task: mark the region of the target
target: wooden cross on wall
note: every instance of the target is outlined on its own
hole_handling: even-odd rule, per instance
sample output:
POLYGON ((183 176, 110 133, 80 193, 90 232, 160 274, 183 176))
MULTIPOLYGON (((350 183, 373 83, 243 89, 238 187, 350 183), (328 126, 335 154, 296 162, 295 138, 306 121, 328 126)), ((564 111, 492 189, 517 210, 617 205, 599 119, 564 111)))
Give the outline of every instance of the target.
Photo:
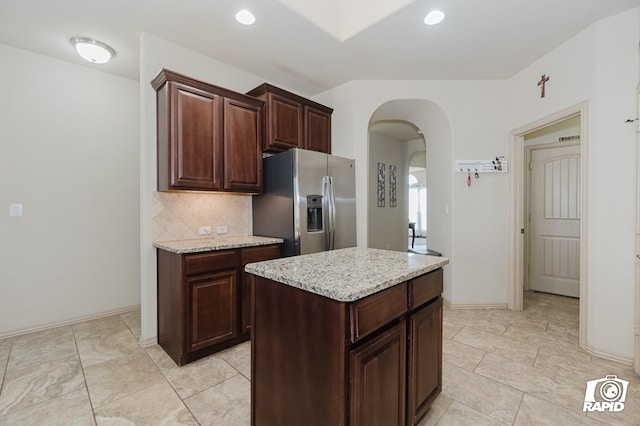
POLYGON ((545 74, 544 73, 541 77, 541 79, 538 83, 538 86, 541 87, 541 98, 544 98, 545 96, 545 85, 550 79, 550 77, 545 74))

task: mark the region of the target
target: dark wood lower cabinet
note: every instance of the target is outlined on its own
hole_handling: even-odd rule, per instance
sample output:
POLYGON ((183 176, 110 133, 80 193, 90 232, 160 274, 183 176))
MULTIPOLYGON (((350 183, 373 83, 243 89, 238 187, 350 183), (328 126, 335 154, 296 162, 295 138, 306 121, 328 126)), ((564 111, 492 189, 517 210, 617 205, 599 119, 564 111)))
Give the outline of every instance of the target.
POLYGON ((407 415, 410 424, 416 424, 425 414, 433 401, 442 390, 442 324, 443 302, 441 297, 434 302, 427 305, 410 316, 408 321, 410 334, 412 338, 409 345, 408 362, 408 376, 409 394, 407 415))
POLYGON ((281 256, 281 245, 268 245, 237 249, 187 254, 178 254, 158 248, 158 286, 157 290, 158 324, 158 343, 179 366, 250 339, 250 301, 253 278, 244 272, 244 266, 248 263, 277 258, 281 256))
POLYGON ((189 351, 197 350, 226 341, 235 337, 239 334, 237 319, 237 272, 233 269, 194 278, 187 278, 186 285, 188 290, 186 315, 190 318, 190 325, 187 335, 187 347, 189 351))
POLYGON ((406 283, 402 283, 354 302, 341 302, 256 276, 253 297, 252 361, 251 372, 252 425, 304 424, 309 425, 415 425, 424 415, 442 387, 442 272, 437 270, 406 283), (420 294, 429 294, 431 299, 419 298, 420 294))
POLYGON ((350 362, 351 381, 350 386, 350 425, 367 426, 380 426, 405 425, 406 351, 406 327, 405 322, 401 322, 389 330, 351 351, 350 362))
POLYGON ((243 271, 246 264, 274 259, 281 257, 281 245, 268 245, 266 246, 250 247, 242 249, 242 276, 243 276, 241 288, 241 333, 248 334, 251 330, 251 298, 256 277, 243 271))

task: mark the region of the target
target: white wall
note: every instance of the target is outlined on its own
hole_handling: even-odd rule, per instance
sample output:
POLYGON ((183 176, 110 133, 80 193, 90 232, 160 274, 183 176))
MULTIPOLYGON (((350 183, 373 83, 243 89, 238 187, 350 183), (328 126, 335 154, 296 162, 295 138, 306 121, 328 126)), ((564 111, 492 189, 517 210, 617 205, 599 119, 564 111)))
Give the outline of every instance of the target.
MULTIPOLYGON (((524 135, 524 142, 525 146, 534 145, 554 143, 558 143, 561 137, 580 136, 581 128, 581 116, 576 116, 571 118, 561 121, 524 135)), ((578 141, 568 141, 565 143, 574 143, 578 141)))
POLYGON ((408 186, 408 170, 406 166, 406 160, 407 142, 391 138, 371 131, 369 137, 369 198, 369 211, 368 247, 407 252, 408 214, 407 204, 408 186), (385 163, 385 207, 377 207, 377 162, 385 163), (390 190, 390 165, 396 165, 396 207, 391 207, 390 190))
MULTIPOLYGON (((635 9, 597 22, 507 81, 352 81, 318 95, 318 99, 334 106, 333 149, 355 158, 358 164, 366 164, 368 119, 381 104, 398 99, 428 100, 425 106, 396 118, 411 121, 424 131, 427 142, 427 160, 429 195, 429 230, 439 229, 433 248, 444 253, 452 261, 445 269, 445 298, 454 305, 477 306, 506 306, 508 291, 508 176, 504 174, 483 174, 467 188, 465 174, 452 173, 454 159, 490 159, 497 155, 508 155, 508 135, 510 131, 586 100, 589 104, 588 122, 590 135, 588 140, 589 196, 589 321, 587 345, 593 350, 624 359, 632 358, 633 343, 635 172, 635 126, 624 123, 624 119, 636 117, 636 90, 639 72, 638 66, 639 10, 635 9), (543 73, 551 76, 545 98, 541 100, 537 83, 543 73), (445 118, 429 126, 428 119, 441 113, 445 118), (446 132, 450 132, 450 145, 433 142, 447 140, 446 132), (449 208, 449 215, 444 214, 445 203, 449 208), (442 134, 429 136, 429 131, 442 134)), ((358 246, 366 246, 367 198, 358 198, 358 246)), ((357 166, 357 186, 359 194, 366 193, 368 172, 357 166)))
POLYGON ((635 184, 636 168, 635 125, 623 122, 628 118, 637 118, 636 99, 639 72, 638 57, 638 43, 640 32, 640 9, 635 9, 598 22, 531 65, 508 82, 510 107, 508 117, 509 129, 514 129, 584 101, 588 102, 588 131, 587 145, 588 189, 588 325, 587 346, 594 351, 628 360, 633 357, 634 288, 635 284, 634 243, 636 191, 635 184), (550 76, 545 99, 540 99, 536 82, 544 72, 550 76))
MULTIPOLYGON (((157 337, 156 280, 156 254, 152 244, 153 195, 157 188, 156 172, 156 94, 149 83, 163 67, 200 80, 243 93, 264 82, 262 78, 220 62, 149 34, 142 34, 140 53, 140 113, 141 117, 140 152, 140 250, 141 263, 140 282, 142 316, 141 321, 141 343, 146 344, 154 343, 157 337)), ((229 196, 224 195, 208 194, 212 202, 226 202, 230 200, 229 196)), ((246 229, 251 229, 251 214, 246 216, 246 229)))
POLYGON ((138 166, 138 82, 0 44, 0 79, 4 82, 0 107, 0 128, 2 132, 0 165, 0 336, 17 333, 132 307, 139 304, 138 166), (23 203, 24 217, 9 218, 9 203, 23 203))
POLYGON ((367 135, 368 123, 373 113, 379 114, 379 107, 392 101, 402 100, 391 105, 411 105, 400 116, 391 116, 392 111, 385 111, 385 119, 403 119, 413 123, 424 132, 427 145, 428 214, 429 246, 450 258, 451 264, 445 267, 444 297, 453 305, 506 305, 506 237, 504 226, 507 216, 508 201, 507 197, 508 179, 503 175, 484 176, 470 188, 466 187, 466 176, 454 173, 454 159, 486 159, 507 154, 508 140, 504 124, 504 106, 501 101, 505 96, 505 81, 353 81, 318 95, 318 99, 334 107, 333 122, 333 151, 356 159, 356 184, 359 197, 357 201, 358 246, 367 246, 367 208, 369 201, 363 194, 367 194, 368 170, 361 165, 369 164, 367 135))

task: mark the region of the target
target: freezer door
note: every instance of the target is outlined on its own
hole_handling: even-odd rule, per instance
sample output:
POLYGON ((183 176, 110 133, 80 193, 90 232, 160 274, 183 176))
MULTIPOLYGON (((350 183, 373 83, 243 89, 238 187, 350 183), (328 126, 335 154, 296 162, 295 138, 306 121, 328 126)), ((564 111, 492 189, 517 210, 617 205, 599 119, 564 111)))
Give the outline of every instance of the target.
POLYGON ((294 149, 295 165, 294 187, 295 196, 296 234, 299 235, 298 250, 299 255, 320 252, 325 250, 325 240, 324 231, 328 225, 326 217, 327 207, 327 201, 323 195, 323 178, 327 173, 327 154, 313 151, 294 149), (318 215, 322 216, 321 220, 318 215))
POLYGON ((284 242, 282 251, 284 256, 291 256, 297 254, 297 236, 294 231, 296 221, 294 213, 294 180, 293 153, 289 151, 263 159, 264 178, 263 182, 263 194, 252 197, 253 221, 253 229, 254 235, 283 238, 284 242))
POLYGON ((353 247, 357 246, 356 231, 355 161, 353 160, 330 155, 327 157, 328 169, 328 174, 331 178, 333 186, 335 211, 333 215, 335 219, 334 249, 353 247))

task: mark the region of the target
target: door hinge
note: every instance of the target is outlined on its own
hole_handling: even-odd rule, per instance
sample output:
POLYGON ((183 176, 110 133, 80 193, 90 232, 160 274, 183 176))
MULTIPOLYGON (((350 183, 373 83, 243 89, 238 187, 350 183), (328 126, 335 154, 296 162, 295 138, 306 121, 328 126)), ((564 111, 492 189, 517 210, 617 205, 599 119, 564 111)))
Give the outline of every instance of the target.
POLYGON ((534 170, 533 169, 533 163, 531 160, 528 165, 530 171, 534 170))
POLYGON ((521 228, 521 234, 525 234, 525 229, 523 228, 521 228))
POLYGON ((528 273, 531 273, 531 264, 528 264, 528 273))

